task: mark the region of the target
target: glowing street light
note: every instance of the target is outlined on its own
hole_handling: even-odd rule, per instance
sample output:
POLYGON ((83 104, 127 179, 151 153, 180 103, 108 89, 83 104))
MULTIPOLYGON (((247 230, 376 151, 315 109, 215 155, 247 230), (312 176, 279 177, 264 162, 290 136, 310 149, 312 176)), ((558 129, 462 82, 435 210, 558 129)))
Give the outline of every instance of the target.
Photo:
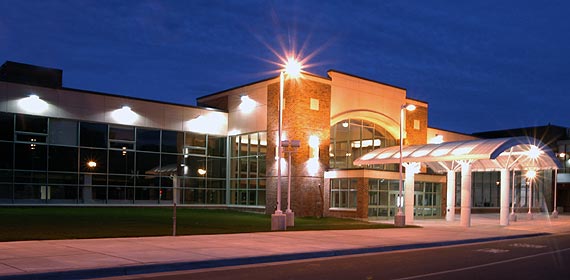
POLYGON ((536 176, 536 171, 532 169, 530 170, 528 170, 526 174, 526 177, 529 181, 529 186, 527 195, 528 199, 528 211, 527 215, 529 220, 531 220, 533 219, 533 215, 531 210, 532 206, 532 183, 534 179, 536 176))
POLYGON ((399 190, 397 202, 398 204, 398 211, 395 216, 394 225, 397 227, 405 227, 405 216, 402 210, 403 199, 402 192, 402 180, 403 182, 402 173, 402 169, 403 161, 402 157, 403 141, 403 128, 404 110, 412 111, 416 109, 416 106, 412 104, 405 104, 401 106, 400 115, 399 138, 400 136, 399 151, 399 190))
POLYGON ((277 160, 277 206, 275 212, 272 216, 272 221, 271 230, 286 230, 286 216, 281 209, 281 175, 282 139, 282 108, 284 87, 285 73, 292 78, 299 78, 302 68, 302 64, 290 56, 285 64, 284 68, 280 73, 280 84, 278 106, 279 115, 278 119, 277 160))

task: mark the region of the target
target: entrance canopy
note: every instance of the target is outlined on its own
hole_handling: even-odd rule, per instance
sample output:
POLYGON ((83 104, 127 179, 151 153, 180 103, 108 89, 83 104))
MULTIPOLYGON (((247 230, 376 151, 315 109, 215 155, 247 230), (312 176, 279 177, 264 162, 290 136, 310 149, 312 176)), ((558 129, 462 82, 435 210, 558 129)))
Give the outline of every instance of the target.
MULTIPOLYGON (((550 148, 537 139, 529 137, 512 137, 510 138, 485 139, 449 142, 438 144, 432 144, 404 146, 402 152, 402 162, 419 162, 425 164, 437 173, 442 173, 456 169, 459 161, 470 161, 472 171, 498 171, 502 169, 517 170, 533 169, 538 170, 563 168, 550 148)), ((362 156, 354 161, 354 165, 395 164, 400 163, 399 154, 399 145, 377 149, 362 156)))

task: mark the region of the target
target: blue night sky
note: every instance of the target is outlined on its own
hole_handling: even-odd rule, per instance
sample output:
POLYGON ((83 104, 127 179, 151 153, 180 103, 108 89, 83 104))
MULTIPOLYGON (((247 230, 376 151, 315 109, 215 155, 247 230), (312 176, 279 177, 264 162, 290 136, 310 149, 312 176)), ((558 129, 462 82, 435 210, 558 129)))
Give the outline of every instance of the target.
POLYGON ((429 102, 429 126, 467 133, 518 127, 552 124, 570 126, 568 114, 570 79, 570 1, 471 1, 467 4, 462 1, 218 1, 100 1, 56 1, 0 0, 0 63, 7 60, 64 69, 64 87, 75 88, 170 102, 193 105, 198 97, 277 75, 278 55, 291 48, 309 59, 307 71, 324 77, 330 68, 405 88, 409 97, 429 102))

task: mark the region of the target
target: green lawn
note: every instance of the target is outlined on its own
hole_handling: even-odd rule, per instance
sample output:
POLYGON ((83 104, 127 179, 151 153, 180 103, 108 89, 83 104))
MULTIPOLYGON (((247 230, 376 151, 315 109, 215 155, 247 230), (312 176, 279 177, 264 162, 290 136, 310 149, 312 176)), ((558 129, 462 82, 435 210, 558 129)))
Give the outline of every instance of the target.
MULTIPOLYGON (((172 208, 115 207, 111 208, 103 207, 0 207, 1 226, 0 231, 0 241, 89 238, 157 236, 172 235, 172 208)), ((269 215, 224 210, 192 209, 178 207, 177 212, 177 235, 236 233, 270 231, 271 219, 269 215)), ((296 218, 294 227, 286 230, 311 230, 393 228, 392 224, 378 224, 346 219, 326 218, 296 218)))

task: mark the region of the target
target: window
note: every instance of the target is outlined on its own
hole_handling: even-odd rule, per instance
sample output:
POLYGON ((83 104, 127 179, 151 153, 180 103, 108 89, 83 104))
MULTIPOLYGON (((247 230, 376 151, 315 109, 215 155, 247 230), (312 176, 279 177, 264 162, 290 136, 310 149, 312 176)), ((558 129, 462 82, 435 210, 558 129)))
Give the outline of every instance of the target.
POLYGON ((9 142, 0 142, 0 169, 9 169, 13 168, 13 143, 9 142))
MULTIPOLYGON (((396 145, 396 140, 382 127, 373 123, 364 120, 356 119, 347 119, 337 123, 331 127, 331 137, 329 150, 330 158, 330 168, 350 168, 354 167, 353 162, 355 159, 373 150, 383 147, 387 147, 396 145)), ((384 170, 397 170, 397 166, 393 164, 389 165, 375 165, 369 167, 384 170)))
POLYGON ((165 153, 182 153, 182 149, 184 145, 184 133, 180 132, 172 131, 162 131, 162 152, 165 153))
POLYGON ((107 125, 105 124, 91 123, 81 122, 80 127, 80 145, 86 147, 90 147, 107 148, 107 125))
POLYGON ((5 113, 0 113, 0 140, 7 141, 13 141, 14 137, 14 116, 13 114, 5 113))
POLYGON ((32 170, 47 170, 47 149, 45 145, 28 144, 20 143, 15 143, 15 169, 32 170))
POLYGON ((357 192, 356 188, 358 183, 358 179, 354 178, 345 178, 341 179, 331 179, 330 184, 330 207, 333 208, 356 209, 357 203, 357 192))
POLYGON ((160 152, 160 130, 153 130, 147 129, 137 128, 136 133, 136 150, 160 152))
MULTIPOLYGON (((267 137, 265 132, 254 133, 234 136, 230 137, 231 149, 230 153, 231 157, 230 185, 232 189, 230 195, 230 204, 245 205, 265 205, 265 166, 267 146, 267 137)), ((222 165, 222 162, 217 163, 222 165)))
POLYGON ((49 143, 52 144, 62 145, 77 146, 77 122, 75 121, 55 119, 50 119, 49 136, 49 143))
POLYGON ((16 115, 16 130, 18 131, 27 132, 38 133, 47 134, 47 118, 43 117, 36 116, 20 115, 16 115))
POLYGON ((77 172, 78 168, 77 164, 78 160, 78 149, 74 147, 54 146, 49 146, 49 171, 60 171, 77 172))

